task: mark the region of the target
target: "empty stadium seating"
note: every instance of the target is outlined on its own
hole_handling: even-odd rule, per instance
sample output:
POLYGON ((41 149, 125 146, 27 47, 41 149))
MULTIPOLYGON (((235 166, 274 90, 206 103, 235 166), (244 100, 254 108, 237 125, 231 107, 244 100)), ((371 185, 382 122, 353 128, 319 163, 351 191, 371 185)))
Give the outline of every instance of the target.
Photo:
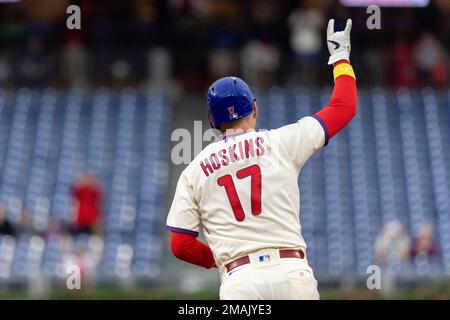
MULTIPOLYGON (((62 92, 51 88, 41 91, 24 88, 15 91, 0 91, 0 201, 6 205, 9 219, 19 223, 21 208, 26 207, 33 216, 33 225, 36 230, 45 231, 52 217, 68 223, 72 207, 70 188, 77 175, 85 168, 91 168, 99 178, 106 192, 103 204, 105 215, 104 238, 84 237, 69 240, 50 234, 43 237, 25 233, 18 238, 4 236, 0 238, 0 281, 25 278, 38 274, 54 277, 64 276, 63 252, 73 253, 67 260, 76 259, 77 248, 87 248, 94 265, 93 273, 97 278, 114 279, 131 276, 153 278, 161 274, 162 248, 162 229, 165 219, 170 167, 170 140, 172 109, 170 101, 161 92, 143 93, 130 88, 119 91, 102 88, 92 91, 73 90, 62 92)), ((358 114, 346 129, 330 141, 329 145, 307 162, 300 176, 302 231, 308 245, 308 259, 320 277, 364 276, 368 265, 374 262, 374 243, 381 226, 390 220, 397 219, 404 223, 409 234, 414 237, 422 223, 429 221, 433 223, 439 247, 437 266, 423 260, 411 261, 411 269, 403 269, 420 276, 450 276, 450 93, 427 88, 420 91, 390 91, 377 88, 371 90, 360 90, 358 114)), ((331 88, 316 90, 274 88, 265 94, 258 94, 260 110, 259 129, 276 128, 314 112, 327 103, 331 88)))
POLYGON ((127 89, 117 92, 102 88, 92 92, 77 90, 62 92, 50 88, 43 91, 35 91, 25 88, 14 92, 0 91, 0 200, 7 208, 8 219, 20 224, 20 212, 25 206, 33 216, 33 229, 39 232, 46 231, 51 217, 68 224, 73 209, 70 189, 75 179, 84 169, 89 168, 98 176, 105 190, 105 197, 102 205, 105 213, 104 240, 94 237, 82 237, 68 242, 55 234, 42 237, 25 233, 17 239, 7 236, 0 238, 0 267, 2 280, 24 278, 41 272, 50 277, 65 276, 63 259, 65 254, 68 261, 81 248, 88 249, 89 257, 85 260, 94 264, 95 274, 99 277, 109 278, 126 277, 132 274, 139 277, 155 277, 159 275, 162 245, 161 224, 165 214, 165 205, 169 176, 168 141, 170 132, 171 106, 162 93, 139 93, 133 89, 127 89))

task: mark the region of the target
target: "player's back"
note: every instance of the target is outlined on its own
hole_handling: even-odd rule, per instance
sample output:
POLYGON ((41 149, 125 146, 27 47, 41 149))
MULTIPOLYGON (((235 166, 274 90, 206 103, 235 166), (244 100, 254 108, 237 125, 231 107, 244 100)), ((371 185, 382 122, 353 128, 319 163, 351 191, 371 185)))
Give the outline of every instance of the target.
POLYGON ((178 219, 171 219, 169 213, 168 226, 179 227, 180 211, 183 221, 182 227, 198 232, 200 220, 203 226, 205 237, 219 263, 226 263, 256 250, 267 248, 305 248, 306 246, 300 232, 299 211, 300 202, 298 184, 298 176, 300 168, 312 152, 323 145, 324 137, 322 128, 315 118, 307 117, 291 125, 275 130, 257 132, 253 131, 229 137, 209 145, 195 158, 183 172, 179 181, 171 212, 177 212, 178 219))

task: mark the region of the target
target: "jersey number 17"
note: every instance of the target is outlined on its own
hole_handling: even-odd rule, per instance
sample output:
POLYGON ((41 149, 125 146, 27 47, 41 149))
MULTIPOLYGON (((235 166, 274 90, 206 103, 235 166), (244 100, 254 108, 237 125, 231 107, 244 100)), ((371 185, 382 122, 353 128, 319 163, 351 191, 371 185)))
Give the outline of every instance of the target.
MULTIPOLYGON (((251 176, 251 211, 254 216, 261 214, 261 171, 259 165, 253 165, 248 167, 241 169, 236 172, 236 177, 239 179, 243 179, 251 176)), ((230 174, 228 174, 218 178, 217 181, 218 185, 224 187, 232 209, 235 216, 236 220, 240 222, 244 220, 245 216, 240 199, 237 193, 233 178, 230 174)))

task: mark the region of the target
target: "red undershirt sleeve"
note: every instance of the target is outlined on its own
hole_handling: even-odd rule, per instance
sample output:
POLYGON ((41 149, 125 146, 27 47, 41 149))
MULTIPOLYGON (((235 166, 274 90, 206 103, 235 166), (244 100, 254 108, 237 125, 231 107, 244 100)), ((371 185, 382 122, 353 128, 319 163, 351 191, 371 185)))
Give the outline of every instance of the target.
POLYGON ((174 232, 171 232, 171 249, 173 254, 179 259, 189 263, 203 267, 209 269, 216 266, 215 261, 213 254, 211 250, 208 246, 201 242, 197 240, 195 236, 191 235, 174 232))
MULTIPOLYGON (((356 114, 357 104, 357 94, 356 81, 352 76, 346 75, 340 75, 335 79, 335 83, 330 103, 313 116, 324 126, 325 136, 325 146, 329 140, 346 126, 354 116, 356 114)), ((341 63, 348 63, 348 61, 343 60, 336 63, 334 67, 341 63)))

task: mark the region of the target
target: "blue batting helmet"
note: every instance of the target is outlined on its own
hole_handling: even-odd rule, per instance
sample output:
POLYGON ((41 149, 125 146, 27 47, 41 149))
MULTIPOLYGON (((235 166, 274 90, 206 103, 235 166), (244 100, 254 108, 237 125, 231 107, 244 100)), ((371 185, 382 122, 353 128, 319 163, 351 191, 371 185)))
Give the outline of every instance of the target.
POLYGON ((249 86, 241 79, 237 77, 224 77, 214 82, 208 89, 207 98, 209 117, 212 128, 219 128, 220 125, 239 119, 251 114, 253 107, 253 103, 255 100, 249 86))

